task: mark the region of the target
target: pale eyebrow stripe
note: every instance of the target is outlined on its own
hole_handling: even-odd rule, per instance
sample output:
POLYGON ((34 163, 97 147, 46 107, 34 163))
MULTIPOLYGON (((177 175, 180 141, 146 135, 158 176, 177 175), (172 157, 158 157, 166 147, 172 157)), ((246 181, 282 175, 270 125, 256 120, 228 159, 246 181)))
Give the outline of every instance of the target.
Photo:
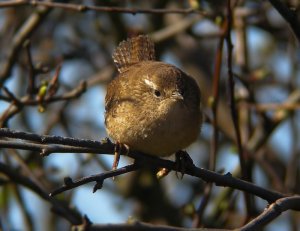
POLYGON ((151 81, 149 79, 145 78, 144 82, 149 86, 154 89, 156 88, 156 84, 155 84, 151 81))

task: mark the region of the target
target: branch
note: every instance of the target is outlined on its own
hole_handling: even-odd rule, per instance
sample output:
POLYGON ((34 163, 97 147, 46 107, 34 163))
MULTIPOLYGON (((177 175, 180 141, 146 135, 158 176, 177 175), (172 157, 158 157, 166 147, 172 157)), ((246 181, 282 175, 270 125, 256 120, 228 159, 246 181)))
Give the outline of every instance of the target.
MULTIPOLYGON (((75 88, 63 94, 55 96, 52 90, 52 93, 51 93, 49 88, 49 94, 46 94, 45 98, 40 99, 42 98, 37 97, 36 99, 30 99, 33 98, 29 95, 24 95, 21 99, 17 99, 12 93, 7 97, 0 95, 0 99, 2 99, 9 102, 13 102, 10 105, 4 112, 0 118, 0 127, 3 127, 3 123, 4 124, 11 118, 21 110, 24 106, 29 105, 34 106, 38 105, 40 106, 41 104, 46 105, 53 102, 61 101, 65 101, 79 97, 86 91, 87 85, 86 81, 82 81, 75 88)), ((6 91, 6 94, 8 94, 8 90, 6 88, 2 88, 6 91)))
MULTIPOLYGON (((80 152, 80 147, 83 150, 90 150, 94 153, 103 154, 112 154, 114 150, 114 144, 107 139, 101 142, 97 141, 71 138, 56 136, 46 136, 29 133, 13 131, 5 128, 0 128, 0 136, 1 140, 0 147, 7 148, 15 148, 28 150, 30 147, 24 144, 33 145, 33 151, 41 151, 48 147, 57 147, 66 148, 65 150, 74 148, 75 151, 80 152), (24 142, 17 142, 17 145, 13 145, 13 140, 4 140, 8 138, 13 139, 20 139, 24 142)), ((271 203, 281 198, 287 197, 288 195, 262 188, 252 183, 232 177, 230 173, 224 175, 197 167, 191 163, 186 166, 184 173, 201 179, 207 182, 212 182, 219 186, 230 187, 253 194, 271 203)), ((139 152, 131 152, 126 155, 133 158, 137 163, 142 165, 146 163, 159 168, 166 168, 174 171, 178 171, 178 166, 175 162, 158 158, 154 156, 147 155, 139 152)), ((54 148, 50 151, 59 151, 54 148)))
MULTIPOLYGON (((103 154, 107 153, 105 147, 98 149, 86 147, 79 147, 66 145, 52 144, 39 144, 28 142, 22 142, 7 140, 0 140, 0 147, 5 148, 11 148, 25 150, 29 150, 39 152, 41 156, 47 156, 53 153, 94 153, 103 154)), ((113 150, 112 146, 111 149, 109 147, 109 150, 113 150)))
POLYGON ((232 60, 233 46, 231 36, 232 23, 233 23, 232 15, 233 13, 231 7, 231 1, 227 0, 227 19, 226 17, 227 23, 226 39, 227 51, 227 64, 228 80, 227 85, 229 92, 229 102, 231 113, 232 120, 233 122, 236 139, 238 150, 239 159, 241 168, 242 176, 242 178, 247 179, 248 179, 248 175, 246 171, 246 166, 244 154, 242 145, 241 138, 239 123, 239 115, 236 107, 235 98, 235 92, 234 90, 235 84, 233 76, 232 64, 232 60))
POLYGON ((263 213, 241 228, 239 229, 242 231, 260 230, 261 228, 269 223, 279 216, 282 213, 288 210, 294 209, 299 211, 300 203, 300 196, 290 196, 292 197, 288 197, 279 199, 272 204, 266 209, 265 209, 263 213))
POLYGON ((36 88, 36 73, 37 73, 35 68, 33 62, 31 51, 31 44, 30 40, 26 40, 24 43, 24 46, 26 50, 26 53, 28 64, 29 80, 27 88, 27 93, 32 96, 36 93, 37 89, 36 88))
POLYGON ((77 230, 98 231, 149 231, 229 231, 228 229, 200 228, 195 229, 191 228, 183 228, 171 226, 161 225, 155 225, 147 223, 134 221, 136 222, 134 222, 123 224, 112 224, 98 225, 96 224, 94 225, 90 223, 85 225, 84 227, 80 226, 84 229, 79 229, 77 230))
POLYGON ((42 144, 60 144, 73 146, 89 148, 97 148, 101 147, 101 149, 105 148, 107 152, 112 152, 113 149, 109 149, 109 147, 113 147, 112 143, 107 139, 102 140, 102 142, 91 140, 83 139, 79 139, 66 137, 47 135, 40 135, 33 133, 22 132, 8 129, 9 128, 0 128, 0 137, 12 138, 17 139, 25 140, 35 142, 42 144))
POLYGON ((263 103, 259 104, 247 103, 244 105, 249 108, 257 111, 260 112, 270 111, 285 110, 293 111, 298 110, 300 109, 300 104, 298 103, 287 103, 283 102, 285 103, 263 103))
POLYGON ((113 7, 97 6, 81 4, 75 4, 56 2, 51 2, 31 0, 13 0, 11 1, 7 1, 0 3, 0 8, 15 7, 20 6, 24 6, 28 5, 34 7, 40 6, 44 6, 48 8, 57 8, 74 11, 82 12, 93 11, 100 12, 127 13, 135 15, 136 14, 197 14, 208 15, 208 13, 203 11, 197 10, 193 8, 181 9, 143 9, 133 8, 113 7))
POLYGON ((64 185, 50 193, 49 196, 54 196, 58 194, 77 187, 94 181, 96 182, 96 184, 93 189, 94 194, 97 190, 102 188, 105 179, 110 178, 130 172, 137 170, 141 167, 137 164, 132 164, 127 166, 110 171, 103 173, 98 174, 89 176, 88 177, 84 177, 78 180, 74 181, 69 177, 64 178, 64 185))
POLYGON ((290 26, 292 30, 296 36, 298 40, 299 43, 300 41, 300 21, 297 16, 297 12, 294 10, 289 9, 286 5, 279 0, 268 0, 279 13, 287 22, 290 26))

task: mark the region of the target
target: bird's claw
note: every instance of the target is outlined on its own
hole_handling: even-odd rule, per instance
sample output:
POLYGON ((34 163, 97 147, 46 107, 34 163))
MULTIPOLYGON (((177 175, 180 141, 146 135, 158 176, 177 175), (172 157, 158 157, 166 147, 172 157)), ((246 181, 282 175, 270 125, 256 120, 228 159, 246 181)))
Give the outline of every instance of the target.
POLYGON ((114 159, 112 167, 112 170, 116 170, 118 166, 120 158, 120 156, 125 149, 125 153, 123 154, 127 155, 129 152, 129 147, 125 144, 119 143, 121 142, 116 142, 114 150, 114 159))
POLYGON ((176 167, 176 177, 181 179, 183 178, 187 165, 188 166, 194 163, 193 162, 193 161, 186 151, 185 151, 179 150, 181 151, 176 152, 175 157, 176 157, 175 161, 176 167), (180 178, 178 175, 178 172, 182 173, 181 174, 180 178))

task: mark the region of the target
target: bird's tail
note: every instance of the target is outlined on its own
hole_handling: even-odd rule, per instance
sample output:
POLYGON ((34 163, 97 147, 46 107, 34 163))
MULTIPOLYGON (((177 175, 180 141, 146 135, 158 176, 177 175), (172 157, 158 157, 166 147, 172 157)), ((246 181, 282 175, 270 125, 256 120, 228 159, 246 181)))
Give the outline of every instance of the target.
POLYGON ((120 73, 124 72, 126 69, 132 65, 137 63, 143 61, 155 60, 155 53, 154 44, 152 40, 146 35, 139 35, 139 36, 131 38, 121 42, 114 52, 112 57, 120 73))

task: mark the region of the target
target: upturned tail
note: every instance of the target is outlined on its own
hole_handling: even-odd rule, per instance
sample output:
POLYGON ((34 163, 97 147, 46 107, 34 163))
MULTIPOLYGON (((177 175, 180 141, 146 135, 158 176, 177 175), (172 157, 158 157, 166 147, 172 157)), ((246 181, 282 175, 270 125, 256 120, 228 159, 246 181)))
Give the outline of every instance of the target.
POLYGON ((121 42, 114 52, 112 56, 114 61, 117 68, 120 73, 124 72, 126 69, 132 65, 137 63, 143 61, 155 60, 155 53, 154 44, 152 40, 146 35, 139 35, 139 36, 131 38, 121 42))

